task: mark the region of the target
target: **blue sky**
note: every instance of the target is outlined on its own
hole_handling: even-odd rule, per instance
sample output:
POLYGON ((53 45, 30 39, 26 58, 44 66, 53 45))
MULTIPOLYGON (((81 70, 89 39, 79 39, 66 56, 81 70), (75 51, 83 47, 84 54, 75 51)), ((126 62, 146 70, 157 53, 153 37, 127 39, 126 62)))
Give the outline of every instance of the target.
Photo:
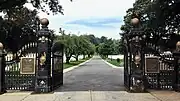
MULTIPOLYGON (((132 7, 135 0, 73 0, 73 2, 70 2, 70 0, 60 0, 61 5, 62 4, 64 11, 64 15, 59 14, 57 15, 46 15, 46 14, 42 12, 39 14, 40 18, 44 18, 45 17, 49 19, 50 23, 49 28, 54 29, 57 35, 60 27, 65 30, 65 33, 69 34, 69 33, 81 35, 82 34, 93 34, 98 37, 105 36, 109 38, 118 39, 120 38, 119 34, 120 30, 120 27, 123 23, 123 17, 126 13, 127 9, 132 7)), ((29 7, 29 8, 33 8, 28 4, 25 5, 29 7)))
POLYGON ((70 25, 69 24, 75 25, 79 26, 77 25, 82 25, 88 27, 102 29, 106 28, 113 29, 116 27, 110 24, 115 23, 116 24, 122 23, 122 19, 120 17, 114 18, 116 17, 112 18, 103 18, 103 17, 98 19, 96 18, 97 19, 90 18, 86 19, 82 19, 70 21, 64 24, 70 25))

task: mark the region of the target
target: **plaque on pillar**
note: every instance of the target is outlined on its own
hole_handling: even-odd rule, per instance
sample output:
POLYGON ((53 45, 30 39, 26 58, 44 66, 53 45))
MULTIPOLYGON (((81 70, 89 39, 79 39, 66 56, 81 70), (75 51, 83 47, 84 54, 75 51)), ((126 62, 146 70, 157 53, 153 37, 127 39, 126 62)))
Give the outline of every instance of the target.
POLYGON ((35 74, 35 58, 33 57, 22 57, 20 63, 20 73, 23 74, 35 74))
POLYGON ((160 63, 159 62, 159 58, 157 57, 146 57, 145 62, 145 72, 148 73, 159 73, 160 63))

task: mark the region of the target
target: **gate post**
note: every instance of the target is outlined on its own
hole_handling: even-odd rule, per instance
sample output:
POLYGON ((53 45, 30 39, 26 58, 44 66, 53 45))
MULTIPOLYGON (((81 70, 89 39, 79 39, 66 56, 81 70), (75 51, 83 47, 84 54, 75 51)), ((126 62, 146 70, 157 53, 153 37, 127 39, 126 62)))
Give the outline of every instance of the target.
POLYGON ((143 30, 140 25, 140 21, 137 15, 136 17, 134 17, 131 21, 131 22, 133 26, 133 27, 130 32, 131 33, 128 33, 126 37, 128 37, 130 50, 131 54, 130 59, 131 59, 130 68, 130 91, 133 92, 144 92, 146 88, 145 85, 144 67, 144 52, 143 48, 145 44, 145 40, 146 36, 144 35, 143 30))
POLYGON ((53 37, 52 32, 47 28, 49 27, 47 27, 49 23, 48 19, 44 18, 40 20, 40 22, 42 26, 42 28, 38 31, 37 36, 37 43, 38 47, 37 52, 36 58, 37 56, 37 63, 36 76, 35 93, 47 93, 52 91, 51 68, 51 50, 53 39, 52 39, 53 37))
POLYGON ((3 45, 4 44, 0 43, 0 94, 1 94, 5 93, 6 89, 5 91, 5 54, 3 50, 3 45))
POLYGON ((180 42, 179 40, 176 44, 176 50, 177 51, 173 52, 174 62, 174 70, 175 74, 174 72, 175 75, 175 79, 173 89, 178 92, 180 92, 180 60, 179 62, 180 58, 180 42))

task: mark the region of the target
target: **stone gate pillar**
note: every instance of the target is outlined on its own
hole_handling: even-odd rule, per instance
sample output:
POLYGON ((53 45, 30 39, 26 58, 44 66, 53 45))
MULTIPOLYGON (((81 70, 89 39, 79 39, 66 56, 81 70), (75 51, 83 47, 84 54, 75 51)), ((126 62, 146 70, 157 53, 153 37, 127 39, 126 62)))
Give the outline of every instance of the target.
POLYGON ((145 87, 145 81, 144 70, 143 72, 144 68, 144 50, 143 48, 145 44, 145 39, 146 37, 143 31, 143 29, 140 22, 140 19, 135 17, 135 18, 132 19, 131 22, 133 26, 130 32, 127 36, 129 41, 129 45, 131 54, 130 59, 131 59, 130 66, 131 64, 130 71, 130 91, 135 92, 144 92, 146 88, 145 87))
POLYGON ((0 94, 5 93, 6 89, 5 91, 5 54, 3 50, 3 45, 4 44, 0 43, 0 94))
POLYGON ((37 64, 36 77, 35 92, 38 93, 45 93, 50 92, 52 91, 51 74, 51 54, 52 40, 53 42, 52 36, 53 36, 51 31, 47 27, 49 23, 48 19, 44 18, 40 20, 40 22, 42 26, 42 28, 38 31, 37 35, 38 39, 37 42, 38 46, 37 53, 37 64))

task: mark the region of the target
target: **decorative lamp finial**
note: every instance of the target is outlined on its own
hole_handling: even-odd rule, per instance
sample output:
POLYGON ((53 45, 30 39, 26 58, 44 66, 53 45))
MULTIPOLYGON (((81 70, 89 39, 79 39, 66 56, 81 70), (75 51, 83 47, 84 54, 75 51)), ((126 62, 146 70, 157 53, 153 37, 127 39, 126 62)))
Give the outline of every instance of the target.
POLYGON ((176 50, 179 51, 180 51, 180 42, 179 40, 176 44, 176 50))
POLYGON ((46 18, 42 18, 40 21, 40 22, 42 26, 46 26, 46 28, 49 24, 49 20, 46 18))
POLYGON ((131 22, 133 25, 137 25, 139 23, 139 19, 137 18, 133 18, 132 20, 131 18, 131 22))
POLYGON ((0 41, 0 49, 3 49, 3 45, 0 41))

